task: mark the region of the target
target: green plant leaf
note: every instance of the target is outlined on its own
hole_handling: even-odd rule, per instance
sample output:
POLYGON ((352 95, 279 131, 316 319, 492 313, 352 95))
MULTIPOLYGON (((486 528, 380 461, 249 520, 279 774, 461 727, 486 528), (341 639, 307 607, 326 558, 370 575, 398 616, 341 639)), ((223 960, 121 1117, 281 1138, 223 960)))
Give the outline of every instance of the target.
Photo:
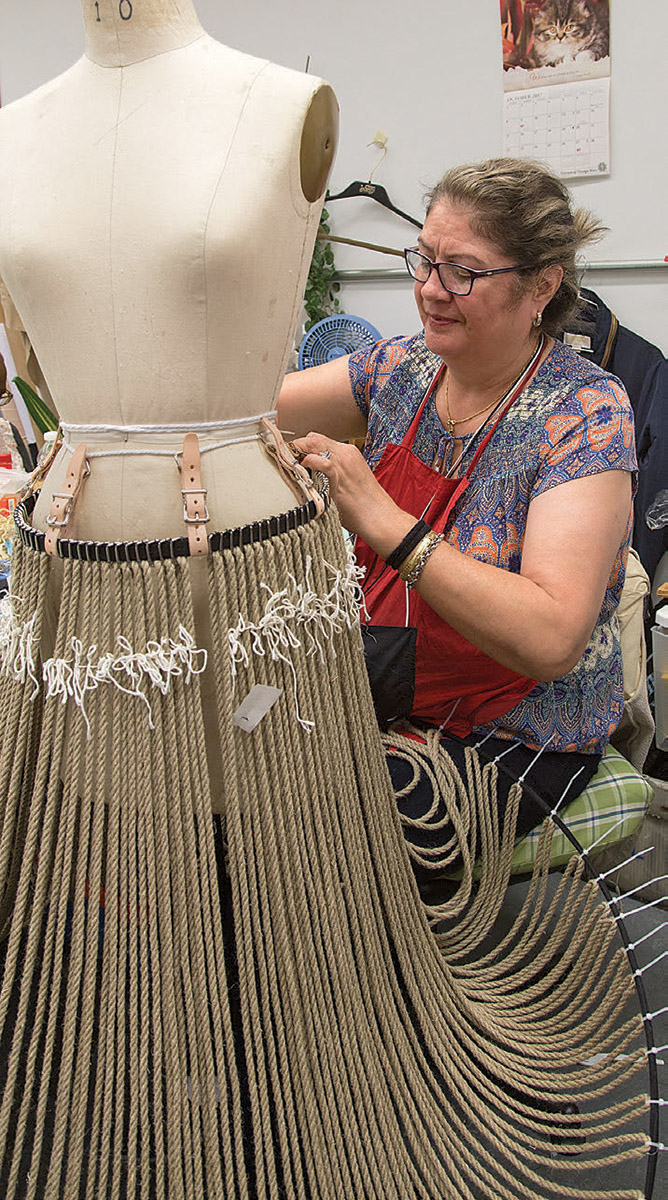
POLYGON ((25 404, 31 419, 41 433, 51 430, 57 430, 59 422, 57 416, 53 413, 34 389, 25 381, 19 377, 14 377, 12 381, 16 386, 19 393, 25 404))
MULTIPOLYGON (((335 293, 341 289, 335 278, 336 274, 334 254, 331 244, 326 240, 317 240, 315 244, 305 290, 304 308, 306 312, 305 333, 320 320, 340 311, 340 305, 335 293)), ((329 215, 326 209, 322 209, 319 230, 325 233, 331 232, 327 221, 329 215)))

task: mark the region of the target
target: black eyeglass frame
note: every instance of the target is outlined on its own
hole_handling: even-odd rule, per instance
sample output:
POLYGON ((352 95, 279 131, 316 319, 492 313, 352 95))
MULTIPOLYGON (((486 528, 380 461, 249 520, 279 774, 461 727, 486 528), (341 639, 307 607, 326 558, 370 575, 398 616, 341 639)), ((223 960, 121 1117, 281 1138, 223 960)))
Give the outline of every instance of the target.
POLYGON ((428 282, 432 269, 436 269, 442 288, 454 295, 465 296, 470 294, 476 279, 507 273, 527 271, 531 268, 519 265, 501 268, 482 270, 476 270, 457 263, 448 261, 434 262, 415 247, 404 248, 405 264, 410 277, 420 284, 428 282), (469 278, 469 288, 465 291, 457 291, 446 285, 441 275, 440 268, 444 266, 456 267, 458 270, 466 272, 469 278), (410 255, 417 255, 429 266, 429 274, 425 280, 418 279, 411 269, 408 257, 410 255))

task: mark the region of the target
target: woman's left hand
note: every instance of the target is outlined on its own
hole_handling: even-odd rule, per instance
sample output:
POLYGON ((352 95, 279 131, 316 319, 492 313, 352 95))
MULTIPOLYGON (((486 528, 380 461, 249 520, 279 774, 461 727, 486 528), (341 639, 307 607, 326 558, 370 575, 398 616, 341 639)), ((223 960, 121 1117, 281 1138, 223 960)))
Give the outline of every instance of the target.
POLYGON ((300 460, 307 469, 320 472, 328 478, 332 498, 337 508, 343 527, 351 533, 359 535, 378 553, 389 552, 399 542, 414 522, 413 518, 402 512, 375 478, 359 450, 353 445, 333 440, 318 433, 312 432, 302 438, 297 439, 291 444, 305 456, 300 460))

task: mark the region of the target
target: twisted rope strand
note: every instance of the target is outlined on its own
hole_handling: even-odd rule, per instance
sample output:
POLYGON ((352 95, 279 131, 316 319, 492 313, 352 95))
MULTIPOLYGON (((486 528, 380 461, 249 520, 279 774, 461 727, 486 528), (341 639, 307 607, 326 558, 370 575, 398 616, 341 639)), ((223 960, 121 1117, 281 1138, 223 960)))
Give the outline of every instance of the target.
POLYGON ((617 939, 617 923, 576 853, 554 889, 547 886, 554 821, 545 820, 526 897, 502 937, 496 933, 509 880, 521 785, 511 787, 503 819, 495 803, 500 767, 468 748, 461 773, 443 751, 436 730, 420 748, 399 732, 389 735, 396 754, 413 764, 405 795, 424 768, 448 816, 436 819, 436 806, 404 825, 443 836, 439 851, 407 849, 369 691, 359 633, 351 617, 351 570, 334 512, 295 531, 193 562, 105 564, 65 562, 54 647, 44 643, 51 562, 23 547, 14 562, 22 617, 32 618, 33 653, 61 660, 74 637, 102 658, 124 637, 131 646, 167 645, 182 624, 208 653, 207 675, 175 674, 151 696, 151 712, 116 687, 88 689, 85 720, 71 695, 32 698, 30 678, 0 682, 10 722, 0 746, 0 890, 6 889, 7 942, 0 995, 0 1035, 10 1048, 0 1104, 0 1182, 9 1200, 84 1194, 88 1200, 198 1200, 205 1195, 233 1200, 443 1200, 532 1200, 536 1195, 573 1200, 632 1200, 648 1150, 646 1095, 625 1095, 647 1066, 631 971, 617 939), (429 867, 443 859, 463 864, 443 904, 422 905, 410 862, 429 867), (233 724, 235 710, 256 684, 279 688, 280 697, 251 733, 233 724), (558 1110, 572 1100, 584 1106, 578 1158, 553 1159, 551 1137, 577 1136, 578 1120, 558 1110), (280 654, 249 638, 243 661, 230 658, 229 631, 269 629, 280 654), (617 1164, 620 1184, 612 1193, 588 1184, 592 1172, 617 1164))

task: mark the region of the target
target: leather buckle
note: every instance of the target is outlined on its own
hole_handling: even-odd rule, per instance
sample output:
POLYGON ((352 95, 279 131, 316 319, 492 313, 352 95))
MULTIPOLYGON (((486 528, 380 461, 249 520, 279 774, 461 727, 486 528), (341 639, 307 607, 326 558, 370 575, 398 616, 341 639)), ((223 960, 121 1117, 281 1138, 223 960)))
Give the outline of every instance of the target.
POLYGON ((193 524, 205 522, 210 522, 210 517, 206 503, 207 489, 202 488, 200 489, 182 489, 181 493, 184 501, 183 512, 183 519, 188 524, 193 524), (189 516, 188 507, 187 497, 191 494, 202 498, 204 511, 202 515, 189 516))
POLYGON ((52 500, 61 499, 65 501, 62 518, 60 520, 50 514, 46 518, 47 525, 58 528, 62 528, 67 525, 74 505, 75 496, 69 493, 59 492, 52 492, 52 500))
POLYGON ((207 490, 202 487, 201 474, 201 459, 197 435, 193 432, 185 434, 181 461, 181 492, 183 500, 183 518, 187 528, 189 549, 192 556, 206 555, 209 549, 206 525, 210 519, 206 501, 207 490))
POLYGON ((45 551, 52 556, 57 553, 57 545, 61 531, 68 525, 84 480, 90 473, 90 467, 86 457, 86 445, 80 444, 75 449, 68 465, 64 483, 65 491, 53 493, 50 511, 46 519, 47 529, 45 537, 45 551))

